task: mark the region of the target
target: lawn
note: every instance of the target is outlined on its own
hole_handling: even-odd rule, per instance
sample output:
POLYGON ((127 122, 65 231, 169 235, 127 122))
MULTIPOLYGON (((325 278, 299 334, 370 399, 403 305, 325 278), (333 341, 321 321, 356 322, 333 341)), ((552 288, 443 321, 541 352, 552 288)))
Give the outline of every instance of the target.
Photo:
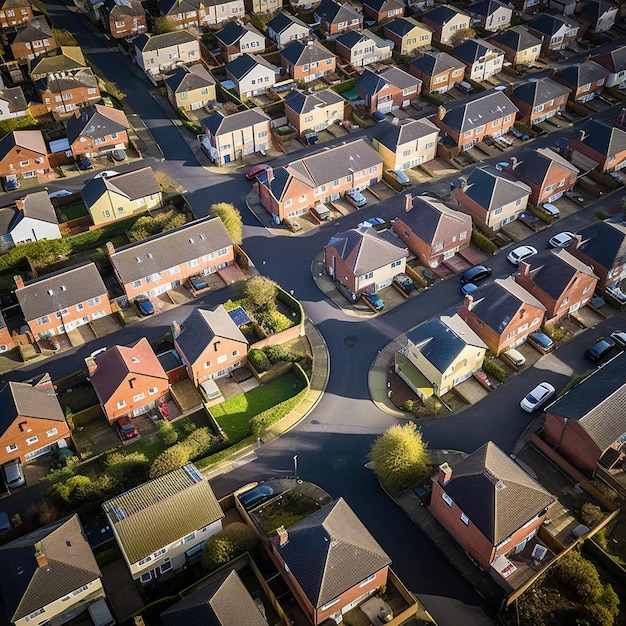
POLYGON ((227 435, 230 441, 234 443, 242 439, 250 434, 249 420, 260 413, 294 396, 305 387, 303 381, 292 372, 288 373, 266 384, 210 408, 210 412, 227 435))
POLYGON ((65 205, 59 208, 59 212, 67 219, 65 220, 71 220, 88 215, 88 211, 86 206, 84 202, 79 200, 70 204, 65 205))

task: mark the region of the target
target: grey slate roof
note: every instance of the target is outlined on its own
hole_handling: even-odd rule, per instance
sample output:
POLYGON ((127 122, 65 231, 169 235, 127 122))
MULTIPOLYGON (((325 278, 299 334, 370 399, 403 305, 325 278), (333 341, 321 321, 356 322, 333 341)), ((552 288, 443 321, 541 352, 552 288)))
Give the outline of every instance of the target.
POLYGON ((250 54, 243 54, 232 61, 231 61, 224 66, 226 71, 238 80, 240 80, 244 77, 251 71, 259 65, 263 66, 270 70, 273 75, 274 71, 273 66, 260 55, 250 54))
POLYGON ((53 93, 59 93, 81 87, 94 88, 98 87, 97 79, 90 68, 83 68, 71 74, 60 77, 50 74, 35 81, 35 86, 40 92, 49 91, 53 93))
POLYGON ((161 193, 160 185, 151 167, 147 166, 140 169, 130 171, 110 177, 95 178, 89 181, 82 189, 81 195, 87 207, 91 207, 107 192, 120 195, 131 200, 136 200, 152 195, 161 193))
POLYGON ((111 262, 123 284, 127 284, 155 273, 165 271, 172 267, 220 250, 232 246, 232 241, 219 217, 205 217, 175 229, 155 235, 143 241, 118 248, 111 256, 111 262))
POLYGON ((22 26, 17 26, 15 36, 10 43, 19 43, 30 42, 44 38, 52 38, 53 36, 52 30, 48 24, 44 16, 38 16, 33 19, 22 26))
POLYGON ((336 57, 335 55, 322 45, 319 41, 315 40, 304 42, 295 40, 278 53, 282 57, 294 66, 318 62, 336 57))
POLYGON ((582 241, 578 247, 578 249, 602 267, 608 269, 621 265, 626 264, 626 225, 605 221, 601 221, 584 228, 578 233, 582 236, 582 241))
POLYGON ((514 115, 518 112, 517 108, 502 91, 491 91, 478 95, 472 99, 448 104, 445 106, 446 112, 442 122, 461 133, 487 124, 508 115, 514 115))
POLYGON ((494 35, 489 39, 497 45, 501 45, 517 52, 541 45, 542 41, 530 33, 523 26, 515 26, 494 35))
POLYGON ((483 57, 489 54, 503 54, 503 52, 483 39, 470 38, 465 41, 451 50, 451 55, 461 60, 466 63, 473 64, 483 57))
POLYGON ((385 41, 367 29, 362 31, 350 30, 338 35, 335 41, 339 43, 348 49, 353 49, 357 44, 370 40, 379 48, 388 45, 385 41))
POLYGON ((321 4, 315 9, 314 14, 322 18, 329 23, 349 22, 357 18, 362 20, 361 14, 356 11, 347 3, 339 3, 332 0, 323 0, 321 4))
POLYGON ((108 293, 103 281, 94 263, 87 264, 68 268, 46 276, 26 282, 23 288, 16 289, 15 293, 26 321, 34 320, 45 315, 52 315, 57 312, 98 296, 108 298, 108 293))
POLYGON ((568 66, 558 70, 554 74, 554 78, 564 82, 575 87, 579 87, 589 83, 593 83, 601 79, 606 79, 609 74, 608 70, 593 61, 587 61, 582 63, 568 66))
POLYGON ((174 93, 190 91, 215 85, 216 82, 212 75, 201 64, 197 64, 190 67, 184 66, 179 66, 172 75, 168 76, 164 81, 174 93))
POLYGON ((429 20, 434 23, 442 26, 446 24, 458 14, 465 15, 461 12, 454 9, 454 8, 447 5, 443 5, 425 12, 422 17, 429 20))
POLYGON ((31 532, 5 545, 0 547, 0 560, 3 564, 0 570, 0 584, 7 614, 12 623, 22 619, 41 608, 100 578, 101 573, 86 538, 78 516, 74 514, 31 532), (37 553, 42 554, 48 563, 40 566, 37 561, 37 553))
POLYGON ((526 24, 528 27, 536 31, 551 37, 559 31, 564 26, 571 27, 578 26, 574 20, 565 16, 555 15, 551 15, 547 13, 541 13, 526 24))
POLYGON ((140 1, 136 0, 104 0, 103 8, 107 14, 115 18, 125 16, 136 17, 145 16, 145 11, 140 1))
POLYGON ((495 546, 506 539, 541 512, 546 510, 556 499, 491 441, 490 441, 461 461, 452 468, 452 475, 444 490, 488 540, 495 546))
POLYGON ((626 69, 626 45, 624 45, 597 56, 593 57, 593 60, 605 67, 612 73, 618 73, 626 69))
POLYGON ((79 114, 68 119, 67 124, 67 137, 70 145, 81 136, 85 136, 94 139, 98 139, 110 134, 122 132, 131 128, 124 111, 97 104, 80 109, 79 114))
POLYGON ((452 316, 443 316, 426 321, 407 333, 407 340, 417 347, 423 356, 441 373, 445 373, 468 345, 483 348, 487 347, 474 331, 456 314, 452 316))
POLYGON ((0 100, 7 102, 9 110, 12 113, 26 111, 28 105, 27 104, 22 87, 18 86, 11 88, 4 88, 0 89, 0 100))
POLYGON ((309 28, 308 25, 296 17, 283 11, 279 11, 267 24, 268 28, 279 34, 286 30, 294 24, 309 28))
POLYGON ((607 157, 611 156, 615 157, 620 153, 626 151, 626 131, 618 127, 600 120, 588 120, 581 128, 585 133, 582 143, 602 155, 607 157))
POLYGON ((397 17, 384 24, 384 29, 389 31, 398 36, 402 37, 408 33, 416 27, 430 31, 431 29, 427 26, 409 17, 397 17))
POLYGON ((249 342, 221 304, 211 310, 195 308, 181 324, 181 331, 176 340, 177 345, 190 363, 194 364, 206 348, 215 337, 221 337, 241 342, 247 345, 249 342))
POLYGON ((162 613, 160 617, 163 626, 179 626, 183 623, 187 626, 267 626, 268 624, 241 580, 236 570, 231 570, 193 592, 162 613))
POLYGON ((220 42, 226 46, 231 46, 238 42, 247 32, 251 32, 262 37, 265 37, 251 24, 240 24, 235 21, 230 21, 225 24, 224 27, 215 34, 215 38, 220 42))
POLYGON ((16 207, 21 210, 24 216, 44 222, 58 224, 58 222, 55 211, 46 191, 39 191, 28 194, 21 199, 16 201, 16 207))
POLYGON ((287 529, 288 533, 288 541, 278 548, 279 553, 309 600, 314 607, 319 608, 338 596, 389 565, 391 560, 343 499, 339 498, 287 529))
POLYGON ((531 190, 526 184, 498 171, 492 166, 475 167, 467 179, 467 186, 464 190, 465 195, 482 207, 489 211, 499 208, 530 195, 531 190))
POLYGON ((586 378, 566 393, 549 408, 549 413, 577 421, 601 451, 605 450, 626 432, 626 352, 622 352, 603 366, 595 370, 586 378))
POLYGON ((519 83, 514 85, 511 98, 516 98, 534 108, 536 106, 571 93, 570 89, 562 84, 547 77, 543 77, 537 80, 519 83))
POLYGON ((154 51, 195 41, 197 41, 197 33, 191 28, 186 30, 181 30, 155 35, 142 34, 133 39, 133 43, 140 51, 145 52, 154 51))
POLYGON ((426 117, 421 119, 405 120, 398 124, 394 124, 387 121, 382 124, 381 134, 379 136, 379 142, 391 150, 395 151, 398 147, 407 143, 416 141, 422 138, 439 132, 439 128, 426 117))
POLYGON ((345 100, 337 93, 329 89, 324 89, 311 94, 294 89, 284 98, 284 104, 298 114, 305 114, 319 107, 324 107, 339 104, 343 107, 345 100))
POLYGON ((404 3, 394 0, 362 0, 362 5, 372 9, 377 12, 394 10, 404 6, 404 3))
POLYGON ((430 53, 426 53, 412 60, 409 65, 419 70, 423 73, 430 76, 434 76, 454 68, 461 69, 465 67, 463 63, 446 52, 441 52, 436 54, 430 53))
POLYGON ((479 16, 488 17, 494 13, 501 8, 505 8, 510 9, 507 5, 497 0, 482 0, 482 1, 471 4, 466 9, 472 14, 481 15, 479 16))
POLYGON ((168 545, 223 518, 224 514, 209 484, 191 463, 149 481, 107 501, 102 506, 115 529, 119 543, 128 560, 132 564, 168 545))
POLYGON ((379 73, 366 69, 356 81, 356 87, 359 92, 364 94, 375 95, 388 84, 390 84, 401 89, 409 88, 422 83, 419 79, 394 66, 388 66, 379 73))
POLYGON ((256 124, 269 122, 270 119, 260 108, 256 107, 251 109, 246 110, 229 115, 225 115, 219 111, 215 111, 207 118, 203 120, 203 124, 208 131, 214 136, 223 135, 248 128, 256 124))
POLYGON ((610 2, 606 2, 603 0, 585 0, 577 14, 581 18, 587 18, 593 20, 594 22, 610 11, 617 11, 618 7, 614 4, 610 2))
POLYGON ((525 178, 542 187, 549 173, 552 168, 559 167, 569 171, 574 172, 578 175, 578 169, 572 164, 551 149, 547 148, 540 148, 535 150, 527 149, 522 151, 518 156, 518 161, 512 171, 514 176, 520 174, 525 178))

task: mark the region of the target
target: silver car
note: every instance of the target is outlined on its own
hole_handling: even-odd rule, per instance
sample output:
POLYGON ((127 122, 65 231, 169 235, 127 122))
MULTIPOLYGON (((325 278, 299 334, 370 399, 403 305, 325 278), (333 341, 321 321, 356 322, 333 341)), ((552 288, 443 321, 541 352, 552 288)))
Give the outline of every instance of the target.
POLYGON ((555 393, 555 389, 549 382, 542 382, 524 397, 520 403, 521 408, 528 413, 532 413, 537 410, 547 402, 555 393))

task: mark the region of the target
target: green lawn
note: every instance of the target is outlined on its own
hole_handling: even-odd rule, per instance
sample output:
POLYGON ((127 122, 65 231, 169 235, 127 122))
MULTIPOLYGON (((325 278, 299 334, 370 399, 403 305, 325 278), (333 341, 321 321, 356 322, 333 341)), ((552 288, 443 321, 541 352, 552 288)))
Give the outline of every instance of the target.
POLYGON ((86 206, 83 201, 80 200, 60 207, 59 211, 69 220, 76 219, 88 215, 88 211, 86 206))
POLYGON ((210 412, 227 435, 230 441, 234 443, 242 439, 250 434, 249 420, 253 417, 277 404, 294 396, 304 387, 304 383, 292 372, 288 372, 287 374, 259 387, 210 408, 210 412))

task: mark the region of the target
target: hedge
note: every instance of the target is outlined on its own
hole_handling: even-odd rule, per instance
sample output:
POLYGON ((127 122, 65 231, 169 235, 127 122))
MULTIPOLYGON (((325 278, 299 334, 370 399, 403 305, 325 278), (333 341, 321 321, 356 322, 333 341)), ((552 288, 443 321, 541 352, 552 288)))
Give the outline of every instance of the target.
POLYGON ((250 425, 252 433, 257 437, 261 435, 264 431, 284 417, 292 410, 296 407, 308 392, 308 387, 306 387, 294 396, 262 412, 250 419, 250 425))
POLYGON ((498 249, 496 245, 484 235, 476 229, 472 230, 471 242, 475 245, 481 250, 491 255, 495 253, 498 249))
POLYGON ((483 370, 487 373, 493 376, 500 382, 504 382, 507 378, 507 374, 504 368, 497 363, 491 358, 488 357, 484 359, 483 366, 483 370))
POLYGON ((445 101, 440 95, 432 93, 422 93, 420 96, 432 104, 436 106, 441 106, 445 104, 445 101))
POLYGON ((271 365, 270 361, 266 355, 263 351, 259 349, 253 348, 248 353, 248 360, 257 372, 261 373, 266 371, 270 369, 271 365))

